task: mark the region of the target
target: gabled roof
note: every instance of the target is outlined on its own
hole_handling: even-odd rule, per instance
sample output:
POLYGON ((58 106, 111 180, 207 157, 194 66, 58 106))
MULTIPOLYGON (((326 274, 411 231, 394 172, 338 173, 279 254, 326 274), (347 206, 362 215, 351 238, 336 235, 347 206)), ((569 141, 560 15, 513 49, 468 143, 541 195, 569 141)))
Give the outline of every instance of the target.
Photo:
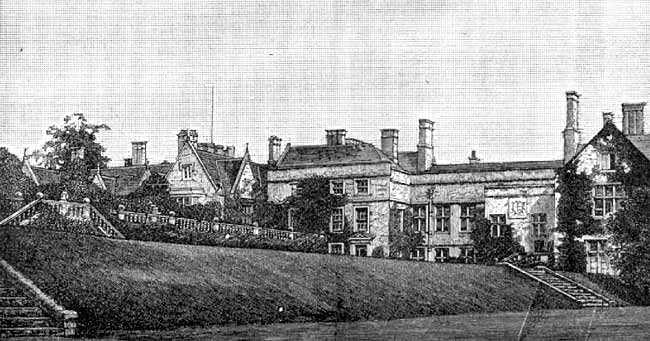
POLYGON ((595 145, 598 139, 605 138, 609 135, 629 143, 632 148, 648 161, 650 162, 650 135, 624 135, 612 121, 608 121, 603 126, 600 131, 591 138, 588 143, 585 144, 580 147, 574 156, 569 162, 574 162, 588 145, 595 145))
MULTIPOLYGON (((164 176, 171 168, 173 164, 169 163, 160 163, 162 164, 147 165, 110 167, 101 169, 99 171, 102 180, 107 190, 116 195, 127 195, 136 191, 149 176, 153 173, 157 173, 164 176)), ((91 171, 92 176, 95 177, 98 171, 97 169, 91 171)))
POLYGON ((59 171, 30 165, 28 161, 24 159, 23 164, 23 172, 37 185, 44 185, 54 183, 59 183, 61 180, 61 174, 59 171))
POLYGON ((361 141, 350 139, 350 141, 344 145, 318 145, 296 146, 287 145, 285 151, 276 166, 278 169, 289 168, 297 168, 313 166, 324 166, 365 163, 374 163, 391 162, 389 158, 371 144, 361 141))
POLYGON ((644 156, 650 160, 650 135, 628 135, 627 138, 644 156))

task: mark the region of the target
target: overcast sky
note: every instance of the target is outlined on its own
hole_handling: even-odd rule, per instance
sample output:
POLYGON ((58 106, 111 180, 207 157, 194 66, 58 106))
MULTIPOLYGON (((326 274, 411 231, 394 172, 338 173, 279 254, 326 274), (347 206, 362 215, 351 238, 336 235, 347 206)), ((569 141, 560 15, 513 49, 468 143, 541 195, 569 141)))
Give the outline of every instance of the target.
POLYGON ((248 141, 255 161, 266 161, 268 136, 276 135, 293 144, 324 144, 326 128, 346 128, 349 135, 378 145, 381 127, 400 129, 400 150, 416 150, 418 117, 436 121, 435 152, 439 163, 466 162, 472 148, 486 161, 561 159, 566 90, 581 92, 581 111, 586 140, 602 125, 601 111, 613 111, 620 127, 620 103, 650 100, 650 6, 647 1, 391 1, 97 1, 59 1, 1 0, 0 11, 0 144, 17 154, 37 148, 46 140, 45 130, 49 125, 62 123, 64 115, 83 112, 92 123, 107 123, 113 130, 99 135, 115 165, 130 155, 130 141, 146 139, 151 162, 175 159, 176 133, 183 128, 198 129, 200 141, 210 141, 211 84, 215 84, 215 143, 236 146, 239 155, 248 141))

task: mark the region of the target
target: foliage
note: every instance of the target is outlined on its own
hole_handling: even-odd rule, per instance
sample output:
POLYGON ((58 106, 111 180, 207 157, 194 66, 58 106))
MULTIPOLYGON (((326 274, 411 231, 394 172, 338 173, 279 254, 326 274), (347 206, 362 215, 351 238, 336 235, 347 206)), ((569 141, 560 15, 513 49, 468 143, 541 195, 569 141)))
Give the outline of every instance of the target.
POLYGON ((414 231, 412 221, 412 212, 408 209, 403 209, 403 219, 399 215, 399 211, 394 209, 395 210, 391 210, 389 221, 389 257, 394 258, 409 259, 411 252, 415 250, 415 248, 424 244, 424 234, 418 231, 414 231))
POLYGON ((294 224, 299 232, 310 233, 324 233, 329 230, 330 219, 331 213, 334 208, 344 206, 347 200, 346 195, 338 195, 330 193, 329 179, 321 176, 313 176, 299 181, 297 186, 300 190, 294 195, 287 198, 287 207, 294 209, 294 224))
POLYGON ((560 252, 559 267, 565 271, 578 272, 584 272, 586 268, 586 255, 583 243, 577 240, 584 235, 603 233, 602 226, 595 223, 592 214, 592 179, 583 172, 578 172, 576 163, 572 162, 567 164, 557 172, 558 178, 558 184, 557 191, 560 195, 557 211, 558 219, 557 231, 563 233, 562 242, 558 248, 560 252))
POLYGON ((72 219, 64 216, 54 211, 49 207, 41 212, 26 225, 33 228, 47 230, 51 230, 81 234, 85 234, 103 236, 99 231, 92 223, 92 221, 72 219))
POLYGON ((385 256, 385 251, 383 247, 377 247, 373 248, 371 256, 374 258, 384 258, 385 256))
POLYGON ((103 123, 99 125, 88 123, 83 114, 79 113, 70 116, 66 116, 62 128, 54 125, 49 127, 46 133, 51 136, 51 140, 45 143, 43 147, 36 154, 43 162, 47 168, 63 170, 65 175, 72 179, 80 179, 87 178, 90 169, 105 167, 110 159, 101 154, 106 150, 102 145, 97 142, 97 134, 102 131, 111 129, 103 123), (73 160, 73 154, 83 149, 83 159, 77 160, 73 160))
POLYGON ((630 284, 640 286, 650 286, 650 242, 650 198, 650 188, 642 188, 640 187, 628 192, 628 198, 623 206, 608 222, 607 227, 613 233, 612 241, 620 247, 619 257, 615 261, 615 268, 621 271, 620 276, 624 281, 630 284))
POLYGON ((9 199, 14 197, 18 191, 24 194, 33 190, 34 185, 32 181, 26 177, 22 171, 22 163, 19 158, 12 154, 5 147, 0 147, 0 219, 1 219, 13 213, 14 209, 9 199))
POLYGON ((501 226, 501 236, 492 236, 491 231, 491 223, 488 219, 484 218, 482 214, 477 214, 471 236, 474 243, 474 252, 477 263, 486 264, 493 264, 510 255, 521 252, 521 246, 513 239, 512 226, 509 224, 501 226))
POLYGON ((255 196, 253 200, 253 220, 257 222, 260 226, 277 229, 288 230, 288 208, 286 204, 273 202, 268 200, 267 191, 256 182, 253 185, 253 192, 255 196))

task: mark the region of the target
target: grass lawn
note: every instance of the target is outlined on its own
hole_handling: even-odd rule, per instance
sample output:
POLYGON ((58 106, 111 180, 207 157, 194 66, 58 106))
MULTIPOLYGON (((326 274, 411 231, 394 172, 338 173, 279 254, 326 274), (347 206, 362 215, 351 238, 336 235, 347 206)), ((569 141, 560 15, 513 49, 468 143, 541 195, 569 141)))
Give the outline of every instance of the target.
POLYGON ((99 335, 111 330, 171 329, 188 326, 285 322, 373 320, 386 320, 419 316, 527 310, 537 293, 539 307, 554 308, 568 307, 567 303, 555 295, 540 296, 535 284, 512 274, 505 268, 458 264, 441 264, 261 250, 212 247, 116 240, 58 232, 6 227, 0 230, 0 255, 68 309, 79 312, 81 332, 87 335, 99 335))

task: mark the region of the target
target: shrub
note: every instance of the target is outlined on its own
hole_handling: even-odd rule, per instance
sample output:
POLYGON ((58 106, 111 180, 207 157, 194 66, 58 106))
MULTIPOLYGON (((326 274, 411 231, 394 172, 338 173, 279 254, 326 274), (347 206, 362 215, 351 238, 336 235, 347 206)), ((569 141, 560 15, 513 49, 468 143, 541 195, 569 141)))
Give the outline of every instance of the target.
POLYGON ((371 256, 374 258, 384 258, 385 256, 385 254, 384 247, 374 247, 371 256))
POLYGON ((26 226, 46 230, 51 230, 76 233, 81 234, 86 234, 103 236, 91 221, 73 219, 63 216, 49 207, 43 206, 44 210, 28 222, 26 226))

